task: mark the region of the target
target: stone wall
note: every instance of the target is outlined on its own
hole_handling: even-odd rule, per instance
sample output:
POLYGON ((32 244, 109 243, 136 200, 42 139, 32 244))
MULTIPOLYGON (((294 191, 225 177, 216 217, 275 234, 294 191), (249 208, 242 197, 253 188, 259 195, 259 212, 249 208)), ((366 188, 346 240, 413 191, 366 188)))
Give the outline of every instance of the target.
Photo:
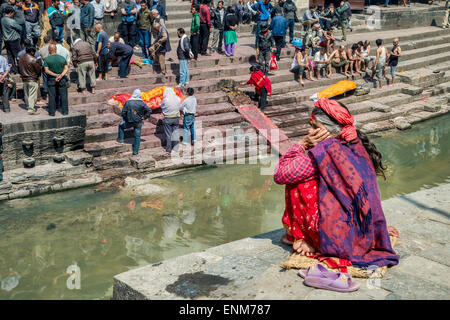
POLYGON ((21 122, 4 123, 3 128, 3 134, 4 162, 5 170, 9 170, 17 168, 24 167, 24 159, 34 159, 34 165, 40 165, 60 159, 64 159, 64 153, 74 150, 83 148, 85 139, 86 116, 79 113, 71 113, 70 116, 21 122))

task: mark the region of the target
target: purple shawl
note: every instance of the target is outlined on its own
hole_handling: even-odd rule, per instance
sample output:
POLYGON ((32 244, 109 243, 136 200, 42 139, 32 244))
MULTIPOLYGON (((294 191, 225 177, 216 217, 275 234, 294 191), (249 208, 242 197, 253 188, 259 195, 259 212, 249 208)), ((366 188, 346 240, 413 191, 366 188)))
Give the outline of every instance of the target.
POLYGON ((354 266, 360 267, 394 265, 398 265, 399 257, 392 248, 390 241, 384 214, 382 209, 376 175, 371 161, 364 147, 359 139, 354 143, 345 144, 345 142, 335 139, 325 139, 309 151, 315 160, 319 171, 319 186, 318 190, 319 212, 319 220, 318 227, 320 235, 320 250, 322 255, 335 257, 350 260, 354 266))

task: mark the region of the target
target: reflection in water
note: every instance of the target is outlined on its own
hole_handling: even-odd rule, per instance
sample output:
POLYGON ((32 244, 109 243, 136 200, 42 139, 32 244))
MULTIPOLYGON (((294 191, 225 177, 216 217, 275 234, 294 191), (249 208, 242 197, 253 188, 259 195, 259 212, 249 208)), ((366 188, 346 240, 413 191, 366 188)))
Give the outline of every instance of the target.
MULTIPOLYGON (((114 275, 134 268, 268 231, 281 227, 281 218, 284 208, 284 188, 273 183, 272 176, 261 176, 258 165, 236 165, 232 166, 207 167, 169 178, 152 180, 152 185, 137 188, 129 192, 94 192, 94 188, 81 189, 31 198, 14 200, 0 203, 0 299, 109 299, 112 294, 112 280, 114 275), (81 289, 71 289, 67 287, 69 276, 67 269, 71 264, 79 267, 81 289)), ((383 199, 397 194, 413 192, 422 187, 444 182, 450 177, 450 169, 448 165, 450 136, 446 125, 450 116, 417 125, 411 130, 402 132, 396 131, 384 134, 374 140, 383 154, 389 169, 387 181, 379 180, 383 199)))

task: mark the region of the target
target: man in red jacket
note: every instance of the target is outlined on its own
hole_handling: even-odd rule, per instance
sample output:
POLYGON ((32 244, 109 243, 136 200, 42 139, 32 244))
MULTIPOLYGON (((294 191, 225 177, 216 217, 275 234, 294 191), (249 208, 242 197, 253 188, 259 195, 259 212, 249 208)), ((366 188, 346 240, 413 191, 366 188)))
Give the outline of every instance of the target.
POLYGON ((210 56, 207 52, 208 45, 210 33, 212 32, 212 29, 210 15, 210 11, 209 4, 210 0, 202 0, 202 4, 200 7, 200 54, 206 56, 210 56))

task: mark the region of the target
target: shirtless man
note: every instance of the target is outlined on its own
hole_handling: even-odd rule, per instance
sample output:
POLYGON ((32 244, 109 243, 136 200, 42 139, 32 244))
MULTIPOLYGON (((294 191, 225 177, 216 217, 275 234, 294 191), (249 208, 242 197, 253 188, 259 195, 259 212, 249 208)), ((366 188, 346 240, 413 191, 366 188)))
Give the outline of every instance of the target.
POLYGON ((349 60, 349 63, 350 73, 353 78, 354 74, 353 70, 355 70, 357 74, 361 74, 364 72, 360 71, 361 62, 363 62, 363 60, 359 55, 358 50, 357 52, 358 46, 356 43, 352 45, 352 47, 347 50, 347 56, 349 60))
MULTIPOLYGON (((374 63, 374 71, 372 75, 372 80, 376 74, 379 84, 378 90, 382 90, 382 80, 385 75, 384 76, 385 67, 388 57, 388 52, 385 46, 383 46, 383 42, 381 39, 377 39, 376 42, 378 49, 377 47, 376 55, 376 59, 374 63)), ((376 86, 376 81, 375 83, 375 88, 376 86)))
POLYGON ((389 54, 388 66, 390 67, 390 71, 392 79, 391 82, 390 86, 394 86, 395 78, 395 74, 396 68, 398 64, 399 57, 401 57, 402 53, 399 43, 399 39, 395 38, 393 41, 393 47, 389 54))
POLYGON ((332 63, 331 64, 337 71, 342 73, 342 67, 344 67, 344 75, 349 76, 348 71, 349 61, 345 50, 345 46, 344 45, 340 45, 337 50, 333 51, 328 60, 332 63))

